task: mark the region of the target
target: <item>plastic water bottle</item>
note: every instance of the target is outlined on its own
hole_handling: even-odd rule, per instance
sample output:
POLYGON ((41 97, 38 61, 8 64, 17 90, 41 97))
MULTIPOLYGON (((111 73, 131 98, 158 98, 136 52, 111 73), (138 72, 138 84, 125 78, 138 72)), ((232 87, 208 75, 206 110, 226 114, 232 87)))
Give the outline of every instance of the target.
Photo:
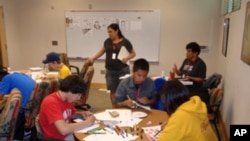
POLYGON ((161 71, 161 77, 165 79, 165 72, 163 71, 161 71))

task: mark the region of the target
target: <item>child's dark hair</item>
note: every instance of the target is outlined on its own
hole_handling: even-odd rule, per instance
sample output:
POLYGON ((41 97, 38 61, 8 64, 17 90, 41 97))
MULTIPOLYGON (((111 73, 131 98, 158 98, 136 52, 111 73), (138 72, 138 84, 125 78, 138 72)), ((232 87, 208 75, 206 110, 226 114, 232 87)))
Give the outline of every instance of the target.
POLYGON ((140 70, 149 71, 149 64, 147 60, 143 58, 141 58, 136 60, 135 61, 133 67, 133 72, 135 72, 140 69, 140 70))
POLYGON ((160 93, 159 91, 161 101, 164 105, 167 113, 170 115, 174 113, 179 106, 189 100, 189 92, 187 88, 178 80, 174 79, 175 80, 168 80, 163 86, 160 90, 160 93))
POLYGON ((186 49, 190 49, 193 51, 191 52, 196 52, 198 56, 200 53, 200 45, 198 43, 194 42, 190 42, 190 43, 186 45, 186 49))
POLYGON ((77 75, 70 75, 68 76, 61 81, 60 86, 60 90, 64 92, 72 92, 74 94, 78 94, 80 93, 85 94, 86 92, 87 86, 85 82, 77 75))
POLYGON ((9 74, 6 67, 4 67, 0 66, 0 82, 1 82, 4 76, 9 74))

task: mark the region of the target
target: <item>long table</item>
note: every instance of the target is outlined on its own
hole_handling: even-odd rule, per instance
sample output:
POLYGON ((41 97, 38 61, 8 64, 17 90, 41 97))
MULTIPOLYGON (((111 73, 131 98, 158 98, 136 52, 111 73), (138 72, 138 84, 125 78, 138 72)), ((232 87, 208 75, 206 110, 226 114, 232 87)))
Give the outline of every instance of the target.
MULTIPOLYGON (((167 121, 169 117, 166 112, 154 109, 151 109, 151 111, 149 111, 142 109, 132 109, 132 112, 137 111, 142 111, 148 114, 147 115, 147 116, 141 120, 141 121, 138 125, 139 130, 140 132, 143 127, 147 127, 156 125, 160 125, 162 123, 167 121)), ((83 139, 84 138, 88 136, 89 135, 85 133, 81 133, 75 132, 74 135, 78 140, 82 141, 83 139)), ((133 140, 136 141, 148 141, 148 139, 144 132, 141 133, 142 136, 139 135, 137 139, 133 140)), ((127 129, 128 133, 130 133, 130 127, 122 127, 123 130, 127 129)), ((101 124, 100 124, 101 127, 105 125, 101 124)), ((104 111, 99 111, 102 112, 104 111)))

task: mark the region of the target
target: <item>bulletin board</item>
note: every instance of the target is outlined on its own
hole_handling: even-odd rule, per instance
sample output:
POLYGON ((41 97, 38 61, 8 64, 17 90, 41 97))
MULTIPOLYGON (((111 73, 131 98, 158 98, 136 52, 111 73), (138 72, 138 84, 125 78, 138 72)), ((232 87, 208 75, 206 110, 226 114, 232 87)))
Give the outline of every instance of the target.
MULTIPOLYGON (((136 53, 136 57, 132 60, 139 58, 145 58, 151 62, 159 62, 160 38, 160 10, 132 10, 134 11, 120 10, 107 11, 101 10, 94 11, 90 11, 66 11, 65 14, 66 36, 67 52, 69 58, 80 58, 85 59, 94 56, 103 46, 104 41, 108 38, 107 30, 107 26, 112 23, 118 23, 123 34, 132 44, 134 49, 136 53)), ((105 55, 104 55, 98 59, 105 59, 105 55)))

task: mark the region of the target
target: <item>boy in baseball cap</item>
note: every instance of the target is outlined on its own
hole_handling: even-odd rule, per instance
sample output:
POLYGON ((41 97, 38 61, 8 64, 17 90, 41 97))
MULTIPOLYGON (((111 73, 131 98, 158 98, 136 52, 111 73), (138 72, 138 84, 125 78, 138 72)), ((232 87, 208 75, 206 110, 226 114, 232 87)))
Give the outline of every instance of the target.
POLYGON ((48 64, 48 67, 59 72, 60 79, 64 79, 66 77, 71 74, 71 72, 69 68, 62 62, 61 62, 59 54, 55 52, 51 52, 46 55, 46 59, 42 61, 44 65, 45 64, 48 64))

